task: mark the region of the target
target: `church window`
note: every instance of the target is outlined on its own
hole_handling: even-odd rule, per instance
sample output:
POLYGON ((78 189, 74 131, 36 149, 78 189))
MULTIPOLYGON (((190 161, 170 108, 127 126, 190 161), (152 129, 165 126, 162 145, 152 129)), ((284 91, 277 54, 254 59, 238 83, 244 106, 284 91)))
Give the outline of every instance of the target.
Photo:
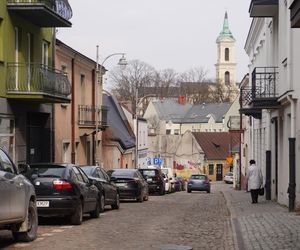
POLYGON ((229 48, 225 48, 225 61, 229 61, 229 48))
POLYGON ((225 74, 225 84, 230 84, 230 72, 226 71, 225 74))

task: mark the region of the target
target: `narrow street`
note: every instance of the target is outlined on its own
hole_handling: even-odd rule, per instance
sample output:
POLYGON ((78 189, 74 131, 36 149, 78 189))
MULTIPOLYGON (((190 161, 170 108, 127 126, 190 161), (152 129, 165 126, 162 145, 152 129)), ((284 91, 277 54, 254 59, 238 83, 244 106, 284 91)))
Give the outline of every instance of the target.
POLYGON ((60 219, 49 219, 40 221, 39 231, 39 235, 36 241, 29 243, 14 243, 9 233, 0 231, 0 248, 9 249, 104 249, 132 249, 163 249, 168 245, 180 245, 192 247, 194 249, 234 249, 233 232, 232 234, 230 214, 226 205, 226 201, 221 190, 230 186, 222 184, 212 184, 212 192, 208 194, 204 192, 194 192, 190 194, 186 192, 179 192, 162 196, 150 196, 149 201, 141 203, 133 202, 123 202, 119 211, 107 209, 98 219, 90 219, 87 217, 81 226, 70 226, 60 219))

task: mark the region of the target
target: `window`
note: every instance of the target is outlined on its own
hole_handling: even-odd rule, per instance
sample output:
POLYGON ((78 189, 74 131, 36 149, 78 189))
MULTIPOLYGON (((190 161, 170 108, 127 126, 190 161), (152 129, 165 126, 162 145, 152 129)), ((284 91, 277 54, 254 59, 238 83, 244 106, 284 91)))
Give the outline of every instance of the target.
POLYGON ((105 176, 104 175, 100 169, 97 169, 97 177, 101 179, 105 180, 105 176))
POLYGON ((225 61, 229 61, 229 48, 225 48, 225 61))
POLYGON ((230 72, 226 71, 225 74, 225 84, 230 84, 230 72))
POLYGON ((170 129, 166 129, 166 133, 167 135, 171 134, 171 130, 170 129))
POLYGON ((213 164, 209 164, 209 175, 214 175, 214 165, 213 164))
POLYGON ((42 44, 42 63, 44 66, 48 66, 49 62, 48 64, 49 56, 49 43, 47 41, 43 41, 42 44))
POLYGON ((174 132, 175 135, 179 135, 180 130, 179 129, 175 129, 174 132))
POLYGON ((80 104, 84 105, 85 103, 85 75, 81 74, 80 77, 80 104))
POLYGON ((3 46, 3 42, 2 38, 4 37, 3 34, 3 23, 2 25, 3 20, 4 19, 0 18, 0 39, 1 37, 0 44, 0 61, 1 61, 5 60, 2 58, 4 57, 3 52, 3 48, 4 50, 3 46))
POLYGON ((67 67, 65 65, 61 65, 61 71, 65 73, 67 73, 67 67))
POLYGON ((64 144, 63 142, 63 152, 62 159, 63 163, 71 162, 70 161, 70 160, 68 156, 69 156, 68 151, 69 153, 69 149, 70 143, 69 142, 65 142, 64 144))
POLYGON ((14 160, 15 145, 15 141, 14 132, 15 134, 14 127, 14 120, 10 118, 0 116, 0 144, 3 150, 9 155, 12 160, 14 160))
POLYGON ((83 172, 84 171, 79 168, 78 169, 79 171, 82 176, 83 180, 85 183, 89 183, 89 180, 85 173, 83 172))

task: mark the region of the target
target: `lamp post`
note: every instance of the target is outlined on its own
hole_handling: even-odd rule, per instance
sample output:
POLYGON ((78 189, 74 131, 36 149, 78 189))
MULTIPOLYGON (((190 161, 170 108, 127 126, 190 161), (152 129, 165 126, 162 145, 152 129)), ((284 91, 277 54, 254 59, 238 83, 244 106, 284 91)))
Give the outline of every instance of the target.
POLYGON ((125 53, 115 53, 111 54, 104 58, 99 67, 99 45, 97 45, 96 65, 96 85, 95 89, 96 93, 96 99, 95 103, 96 109, 95 107, 96 113, 96 124, 95 143, 95 150, 94 155, 95 161, 95 165, 99 165, 98 145, 98 132, 99 128, 100 114, 101 108, 98 107, 99 101, 98 85, 103 84, 102 69, 105 62, 110 58, 114 56, 120 55, 122 56, 119 60, 118 65, 122 66, 120 67, 124 67, 128 64, 125 57, 125 53))

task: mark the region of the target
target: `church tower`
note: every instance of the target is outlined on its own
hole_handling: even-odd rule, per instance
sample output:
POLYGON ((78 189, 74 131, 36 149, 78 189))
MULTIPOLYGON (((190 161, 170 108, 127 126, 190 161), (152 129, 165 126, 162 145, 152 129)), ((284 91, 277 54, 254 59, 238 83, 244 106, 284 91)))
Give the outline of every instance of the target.
POLYGON ((218 37, 216 41, 217 45, 218 54, 217 63, 215 64, 216 68, 216 81, 220 83, 227 84, 231 84, 235 85, 236 83, 236 72, 235 49, 235 39, 232 34, 229 28, 227 11, 226 10, 223 26, 223 28, 218 37))

